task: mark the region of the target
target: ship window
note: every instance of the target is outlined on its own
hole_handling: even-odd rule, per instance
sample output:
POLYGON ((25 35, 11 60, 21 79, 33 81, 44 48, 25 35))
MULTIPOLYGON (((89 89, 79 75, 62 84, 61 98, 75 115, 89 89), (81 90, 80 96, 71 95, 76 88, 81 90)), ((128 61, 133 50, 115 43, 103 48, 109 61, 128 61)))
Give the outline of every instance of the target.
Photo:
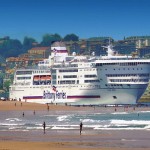
POLYGON ((85 78, 93 78, 97 76, 93 74, 94 75, 84 75, 85 78))
POLYGON ((75 80, 63 80, 59 82, 61 83, 59 84, 75 84, 75 80))
POLYGON ((84 83, 92 83, 99 82, 99 80, 85 80, 84 83))
POLYGON ((59 72, 78 72, 78 69, 66 70, 68 69, 64 70, 59 70, 59 72))
POLYGON ((17 80, 26 80, 31 79, 31 77, 17 77, 17 80))
POLYGON ((64 75, 63 78, 77 78, 77 75, 64 75))
POLYGON ((18 71, 17 70, 16 75, 23 75, 28 74, 32 74, 32 71, 18 71))

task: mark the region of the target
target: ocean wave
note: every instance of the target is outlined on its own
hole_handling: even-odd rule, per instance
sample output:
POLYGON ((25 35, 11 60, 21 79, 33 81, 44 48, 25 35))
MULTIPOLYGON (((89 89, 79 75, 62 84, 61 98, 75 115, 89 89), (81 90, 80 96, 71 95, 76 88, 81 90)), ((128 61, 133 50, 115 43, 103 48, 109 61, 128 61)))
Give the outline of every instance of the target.
POLYGON ((125 125, 149 125, 150 123, 150 121, 144 120, 111 120, 111 124, 120 125, 120 124, 125 125))
POLYGON ((7 128, 10 130, 18 129, 18 127, 9 127, 11 128, 7 128))
POLYGON ((68 126, 54 126, 50 129, 57 130, 68 130, 71 129, 69 130, 78 129, 76 127, 68 126))
POLYGON ((137 113, 150 113, 150 111, 137 111, 137 113))
POLYGON ((69 115, 61 115, 63 116, 59 116, 58 115, 57 120, 61 122, 62 121, 68 121, 71 116, 69 115))
POLYGON ((10 123, 0 123, 0 126, 13 126, 24 125, 22 124, 16 124, 12 123, 14 124, 10 123))
POLYGON ((121 114, 121 115, 124 114, 130 114, 127 112, 115 112, 110 114, 116 115, 121 114))
POLYGON ((143 130, 145 129, 141 127, 137 128, 132 127, 124 128, 113 128, 109 127, 111 128, 96 128, 96 130, 143 130))
POLYGON ((6 121, 11 121, 9 122, 18 121, 23 121, 21 119, 17 118, 7 118, 6 121))
POLYGON ((60 121, 67 121, 68 119, 67 120, 68 116, 66 115, 62 116, 57 117, 57 120, 60 121))
POLYGON ((26 127, 27 130, 39 130, 43 129, 43 127, 26 127))
POLYGON ((102 120, 98 120, 88 119, 80 119, 80 121, 82 121, 84 123, 98 123, 102 122, 102 120))
POLYGON ((145 129, 149 129, 150 131, 150 125, 148 125, 143 128, 145 129))

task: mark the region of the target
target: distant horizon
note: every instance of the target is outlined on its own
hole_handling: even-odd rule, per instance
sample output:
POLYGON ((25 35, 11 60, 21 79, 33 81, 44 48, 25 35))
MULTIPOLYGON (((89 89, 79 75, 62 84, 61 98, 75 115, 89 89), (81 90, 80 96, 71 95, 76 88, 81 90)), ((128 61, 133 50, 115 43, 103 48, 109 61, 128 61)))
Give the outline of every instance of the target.
POLYGON ((115 41, 124 39, 124 37, 137 36, 146 36, 150 35, 150 19, 149 21, 150 11, 149 7, 150 5, 150 0, 87 0, 78 0, 74 1, 70 0, 25 0, 27 1, 19 0, 1 0, 0 11, 1 24, 0 33, 1 38, 8 36, 12 39, 17 39, 23 41, 24 37, 30 37, 34 38, 38 42, 42 42, 42 37, 46 34, 54 34, 56 33, 63 37, 68 34, 74 33, 76 35, 81 39, 87 39, 91 37, 112 37, 115 41))

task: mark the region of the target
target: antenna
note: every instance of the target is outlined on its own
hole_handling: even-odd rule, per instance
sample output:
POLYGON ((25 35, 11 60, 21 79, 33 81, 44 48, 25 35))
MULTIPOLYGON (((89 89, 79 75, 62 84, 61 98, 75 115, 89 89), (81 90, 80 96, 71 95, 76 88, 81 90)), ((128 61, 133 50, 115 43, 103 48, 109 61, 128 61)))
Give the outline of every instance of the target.
POLYGON ((107 52, 108 56, 113 56, 115 51, 113 49, 114 46, 112 45, 110 41, 110 36, 109 38, 109 42, 108 46, 101 46, 107 49, 107 52))

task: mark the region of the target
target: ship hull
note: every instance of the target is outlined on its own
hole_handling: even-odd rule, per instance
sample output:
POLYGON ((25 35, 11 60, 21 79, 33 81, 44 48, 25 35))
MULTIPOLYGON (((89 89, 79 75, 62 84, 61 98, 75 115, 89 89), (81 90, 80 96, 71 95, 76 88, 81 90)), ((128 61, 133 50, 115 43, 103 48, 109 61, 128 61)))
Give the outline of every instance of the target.
POLYGON ((38 87, 34 86, 32 87, 28 86, 24 87, 25 86, 18 87, 20 86, 11 87, 10 94, 10 99, 20 100, 22 101, 40 103, 65 103, 73 105, 93 105, 114 104, 136 104, 145 91, 147 87, 147 83, 142 85, 138 84, 127 88, 127 86, 116 88, 94 88, 92 87, 87 89, 83 88, 70 87, 68 88, 63 87, 63 88, 58 87, 54 90, 51 86, 44 86, 38 87))

